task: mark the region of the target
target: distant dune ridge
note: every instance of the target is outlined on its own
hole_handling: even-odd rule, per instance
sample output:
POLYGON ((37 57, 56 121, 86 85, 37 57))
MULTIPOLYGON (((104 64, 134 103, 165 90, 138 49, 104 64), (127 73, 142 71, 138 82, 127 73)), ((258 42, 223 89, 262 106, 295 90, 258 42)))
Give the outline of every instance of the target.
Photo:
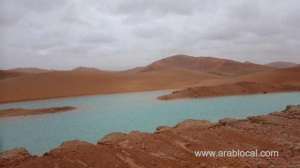
POLYGON ((18 72, 23 73, 41 73, 50 71, 50 70, 38 68, 16 68, 14 69, 10 69, 10 71, 18 72))
POLYGON ((288 68, 300 66, 300 64, 298 64, 290 62, 283 61, 279 61, 277 62, 273 62, 265 65, 267 66, 275 68, 288 68))
POLYGON ((37 68, 13 68, 15 69, 4 70, 0 70, 0 80, 3 79, 9 78, 22 76, 26 75, 42 73, 50 71, 49 70, 37 68))
POLYGON ((215 58, 211 57, 196 57, 184 55, 175 55, 155 62, 144 68, 144 71, 147 71, 163 69, 183 69, 202 72, 219 75, 224 76, 232 76, 239 75, 256 72, 259 71, 269 70, 272 68, 265 66, 247 62, 244 63, 226 59, 215 58))
POLYGON ((135 68, 123 71, 110 71, 100 70, 95 68, 81 67, 70 70, 46 70, 31 68, 20 68, 9 70, 0 70, 0 103, 29 100, 76 96, 98 94, 103 94, 154 90, 173 89, 183 89, 193 87, 219 85, 229 83, 246 82, 269 83, 277 82, 277 84, 287 84, 295 86, 300 85, 300 67, 284 69, 280 69, 248 62, 241 62, 225 59, 209 57, 195 57, 184 55, 175 55, 154 62, 148 66, 135 68))

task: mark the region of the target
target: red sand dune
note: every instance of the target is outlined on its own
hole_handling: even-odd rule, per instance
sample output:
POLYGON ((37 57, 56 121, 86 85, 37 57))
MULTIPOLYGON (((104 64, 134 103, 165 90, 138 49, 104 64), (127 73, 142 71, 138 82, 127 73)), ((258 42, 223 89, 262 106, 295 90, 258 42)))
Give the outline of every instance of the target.
POLYGON ((0 70, 0 80, 2 79, 18 77, 31 74, 35 74, 47 72, 50 70, 41 69, 37 68, 16 68, 14 69, 4 70, 0 70))
POLYGON ((184 55, 176 55, 174 56, 168 57, 164 59, 157 61, 146 67, 145 67, 144 71, 148 71, 160 69, 177 68, 181 69, 185 69, 203 72, 219 75, 229 76, 233 76, 262 71, 273 69, 271 68, 266 66, 255 64, 248 62, 244 63, 226 59, 215 58, 211 57, 195 57, 184 55))
POLYGON ((249 81, 259 82, 278 83, 279 83, 300 84, 300 67, 292 67, 294 68, 280 69, 275 69, 277 70, 263 72, 250 74, 237 78, 238 80, 249 81))
POLYGON ((26 74, 18 72, 5 70, 0 70, 0 80, 10 78, 18 77, 24 75, 26 74))
POLYGON ((92 71, 80 71, 76 70, 74 71, 54 71, 45 73, 35 74, 0 80, 0 102, 5 102, 26 100, 39 99, 58 97, 75 96, 95 94, 113 93, 150 90, 154 90, 176 88, 194 84, 202 80, 219 78, 218 76, 206 73, 183 70, 161 70, 149 72, 114 72, 92 71))
POLYGON ((195 57, 183 55, 176 55, 155 62, 147 66, 132 69, 124 71, 106 71, 90 68, 80 67, 70 71, 39 70, 31 69, 31 71, 21 69, 5 71, 1 71, 0 76, 0 103, 18 101, 74 96, 127 92, 151 90, 174 89, 179 89, 187 87, 202 85, 215 85, 221 83, 225 83, 244 80, 248 81, 263 80, 285 80, 287 77, 289 81, 293 81, 298 72, 294 72, 294 70, 283 70, 284 72, 278 71, 278 75, 270 75, 277 71, 272 68, 251 63, 243 63, 231 60, 208 57, 195 57))
POLYGON ((170 94, 160 97, 160 99, 167 100, 171 99, 184 98, 206 97, 215 96, 236 95, 247 94, 266 93, 273 92, 296 91, 300 91, 300 67, 294 67, 296 68, 279 69, 253 73, 235 77, 231 78, 227 78, 210 80, 203 81, 196 85, 181 90, 175 91, 170 94))
POLYGON ((236 83, 228 84, 224 84, 213 86, 207 86, 191 87, 181 90, 172 92, 171 94, 160 96, 159 99, 164 100, 176 99, 181 98, 195 98, 206 97, 219 96, 236 95, 257 94, 264 94, 276 92, 283 92, 300 91, 300 85, 296 86, 295 85, 279 84, 264 83, 248 82, 238 82, 236 83))
POLYGON ((275 68, 289 68, 298 66, 300 65, 295 63, 283 61, 279 61, 277 62, 272 62, 268 64, 264 64, 267 66, 275 68))

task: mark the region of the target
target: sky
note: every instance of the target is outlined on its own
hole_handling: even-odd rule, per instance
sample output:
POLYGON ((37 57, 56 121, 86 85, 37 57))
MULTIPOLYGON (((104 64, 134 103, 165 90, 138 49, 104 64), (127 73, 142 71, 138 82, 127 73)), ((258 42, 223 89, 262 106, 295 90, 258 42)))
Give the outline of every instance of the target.
POLYGON ((176 1, 172 0, 0 0, 0 68, 5 69, 19 67, 34 67, 56 69, 70 69, 80 66, 93 67, 110 70, 118 70, 131 68, 148 64, 156 60, 175 54, 186 54, 196 56, 211 56, 258 63, 266 63, 274 61, 288 61, 300 63, 300 0, 294 0, 180 0, 176 1))

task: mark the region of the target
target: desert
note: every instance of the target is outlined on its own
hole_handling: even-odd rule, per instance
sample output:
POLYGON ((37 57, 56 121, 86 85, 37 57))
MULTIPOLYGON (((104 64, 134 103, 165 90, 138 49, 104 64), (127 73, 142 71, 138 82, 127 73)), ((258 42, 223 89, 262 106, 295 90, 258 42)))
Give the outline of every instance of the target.
MULTIPOLYGON (((83 67, 65 71, 32 69, 25 71, 24 69, 12 70, 2 70, 0 85, 0 103, 15 102, 20 101, 66 97, 89 95, 118 93, 144 91, 173 89, 176 90, 200 86, 214 86, 227 83, 234 83, 251 82, 258 83, 258 85, 251 85, 251 87, 257 87, 256 91, 251 93, 261 93, 265 91, 260 87, 260 83, 267 85, 273 85, 275 81, 277 85, 285 85, 281 87, 274 87, 273 91, 297 91, 300 84, 300 69, 297 67, 281 69, 271 68, 267 66, 246 62, 245 63, 232 60, 209 57, 197 57, 179 54, 156 61, 146 66, 122 71, 108 71, 91 68, 83 67)), ((240 87, 233 84, 232 87, 240 87)))
POLYGON ((300 1, 244 0, 187 0, 183 1, 161 0, 50 0, 0 0, 0 168, 176 168, 300 168, 300 7, 300 1))

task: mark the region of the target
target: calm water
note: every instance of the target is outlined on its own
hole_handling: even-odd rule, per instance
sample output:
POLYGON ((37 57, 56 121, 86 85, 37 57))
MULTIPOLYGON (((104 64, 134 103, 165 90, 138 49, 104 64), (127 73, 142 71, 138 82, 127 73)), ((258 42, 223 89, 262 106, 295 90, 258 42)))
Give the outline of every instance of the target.
POLYGON ((167 92, 147 92, 98 96, 90 96, 74 98, 58 99, 6 104, 0 105, 0 109, 21 107, 24 108, 43 108, 57 106, 76 106, 77 110, 70 112, 34 116, 5 118, 0 119, 0 149, 1 151, 17 147, 25 147, 31 152, 35 154, 40 154, 61 144, 63 141, 77 139, 89 141, 94 143, 106 134, 117 131, 126 132, 137 130, 151 132, 157 127, 161 125, 167 125, 172 126, 181 121, 188 119, 204 119, 214 121, 226 117, 235 117, 237 118, 268 113, 281 110, 288 104, 300 104, 300 92, 259 95, 243 96, 235 96, 214 98, 198 99, 190 99, 170 101, 160 101, 156 99, 157 96, 165 94, 167 92))

